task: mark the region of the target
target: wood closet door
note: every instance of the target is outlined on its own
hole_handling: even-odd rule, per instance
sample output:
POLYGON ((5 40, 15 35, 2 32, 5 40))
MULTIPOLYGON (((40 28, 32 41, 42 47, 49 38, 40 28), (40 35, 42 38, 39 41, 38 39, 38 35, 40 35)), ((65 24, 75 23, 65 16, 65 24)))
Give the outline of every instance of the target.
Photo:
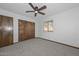
POLYGON ((27 37, 27 39, 30 39, 35 37, 35 24, 32 22, 28 22, 27 20, 25 29, 27 32, 26 31, 27 37))
POLYGON ((22 41, 26 39, 25 32, 25 22, 21 20, 19 20, 19 25, 18 23, 19 27, 19 41, 22 41))
POLYGON ((19 41, 21 41, 33 38, 35 37, 35 23, 22 20, 19 20, 19 41))
POLYGON ((12 44, 13 44, 13 18, 5 16, 2 16, 2 46, 6 46, 12 44))

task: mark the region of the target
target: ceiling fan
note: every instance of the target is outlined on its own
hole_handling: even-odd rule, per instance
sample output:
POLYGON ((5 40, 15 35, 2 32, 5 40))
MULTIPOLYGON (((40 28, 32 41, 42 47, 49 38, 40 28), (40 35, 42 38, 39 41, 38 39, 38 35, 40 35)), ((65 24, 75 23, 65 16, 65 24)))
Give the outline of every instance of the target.
POLYGON ((39 6, 35 6, 35 8, 32 3, 30 3, 28 4, 32 7, 33 11, 26 11, 26 13, 33 12, 34 12, 34 16, 36 17, 38 13, 42 15, 45 15, 45 13, 41 12, 43 10, 47 8, 45 5, 40 8, 37 7, 39 6))

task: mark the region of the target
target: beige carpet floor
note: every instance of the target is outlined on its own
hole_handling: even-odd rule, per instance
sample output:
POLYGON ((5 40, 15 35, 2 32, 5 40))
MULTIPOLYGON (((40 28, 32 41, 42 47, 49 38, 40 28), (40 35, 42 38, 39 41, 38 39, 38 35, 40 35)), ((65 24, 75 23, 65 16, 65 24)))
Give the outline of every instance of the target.
POLYGON ((17 43, 13 45, 8 46, 1 48, 0 49, 0 56, 79 56, 79 49, 74 48, 67 46, 56 43, 41 39, 29 39, 31 40, 22 41, 24 42, 17 43))

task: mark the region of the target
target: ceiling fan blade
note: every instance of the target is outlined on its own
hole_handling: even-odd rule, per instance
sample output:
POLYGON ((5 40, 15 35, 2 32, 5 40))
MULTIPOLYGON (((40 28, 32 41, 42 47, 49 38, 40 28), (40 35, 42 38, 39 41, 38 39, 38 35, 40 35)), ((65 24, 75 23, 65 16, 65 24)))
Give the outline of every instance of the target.
POLYGON ((43 15, 45 15, 45 13, 41 12, 37 12, 43 15))
POLYGON ((35 18, 37 15, 37 13, 35 13, 35 18))
POLYGON ((26 13, 31 12, 35 12, 33 11, 26 11, 26 13))
POLYGON ((45 5, 44 6, 38 9, 38 11, 42 10, 47 8, 45 5))
POLYGON ((35 9, 35 8, 32 3, 29 3, 29 4, 33 9, 34 11, 35 9))

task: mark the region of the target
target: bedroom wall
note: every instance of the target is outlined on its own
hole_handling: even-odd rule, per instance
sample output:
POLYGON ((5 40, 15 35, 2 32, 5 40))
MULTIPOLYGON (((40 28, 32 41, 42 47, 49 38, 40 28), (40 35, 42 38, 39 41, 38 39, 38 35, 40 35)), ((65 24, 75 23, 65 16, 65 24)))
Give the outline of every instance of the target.
POLYGON ((13 30, 14 35, 13 33, 14 43, 17 42, 18 42, 18 19, 27 20, 27 21, 31 21, 35 22, 35 20, 29 18, 21 15, 17 14, 4 10, 0 8, 0 15, 8 16, 13 17, 13 21, 14 31, 13 30))
POLYGON ((48 17, 45 19, 40 20, 38 23, 38 35, 39 33, 38 37, 44 38, 50 40, 62 43, 73 46, 78 47, 79 47, 79 7, 75 8, 72 9, 68 10, 67 10, 63 12, 50 17, 48 17), (53 26, 54 24, 54 30, 55 28, 54 32, 44 32, 43 29, 43 25, 44 21, 46 21, 47 20, 53 20, 54 22, 53 26))

